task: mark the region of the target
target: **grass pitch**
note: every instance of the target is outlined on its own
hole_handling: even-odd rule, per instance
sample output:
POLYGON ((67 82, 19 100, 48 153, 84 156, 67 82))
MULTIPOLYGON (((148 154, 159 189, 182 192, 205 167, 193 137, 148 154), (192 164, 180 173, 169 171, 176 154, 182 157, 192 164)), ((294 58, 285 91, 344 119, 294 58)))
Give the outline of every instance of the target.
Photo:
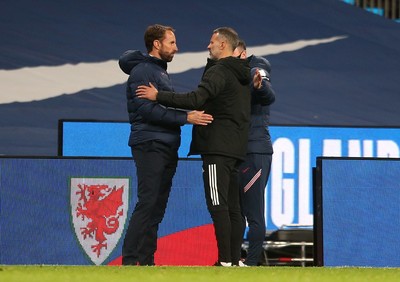
POLYGON ((252 267, 244 268, 234 267, 230 268, 216 267, 166 267, 162 266, 150 267, 94 266, 6 266, 0 266, 0 281, 5 282, 15 282, 19 281, 36 282, 58 282, 65 281, 106 282, 121 281, 126 282, 130 281, 153 282, 176 282, 183 281, 187 282, 210 281, 227 282, 260 281, 275 282, 273 281, 286 282, 308 282, 312 281, 325 282, 340 282, 347 281, 358 282, 373 281, 396 282, 400 281, 400 268, 343 268, 313 267, 252 267))

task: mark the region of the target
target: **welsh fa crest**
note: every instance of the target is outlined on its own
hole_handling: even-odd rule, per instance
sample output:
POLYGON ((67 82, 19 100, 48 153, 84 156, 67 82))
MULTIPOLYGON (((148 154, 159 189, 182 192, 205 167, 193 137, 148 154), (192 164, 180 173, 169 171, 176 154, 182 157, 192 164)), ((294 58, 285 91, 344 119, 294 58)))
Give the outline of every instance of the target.
POLYGON ((101 264, 106 260, 118 243, 122 235, 127 217, 129 196, 129 178, 70 178, 70 198, 72 222, 76 237, 84 250, 93 263, 97 265, 101 264))

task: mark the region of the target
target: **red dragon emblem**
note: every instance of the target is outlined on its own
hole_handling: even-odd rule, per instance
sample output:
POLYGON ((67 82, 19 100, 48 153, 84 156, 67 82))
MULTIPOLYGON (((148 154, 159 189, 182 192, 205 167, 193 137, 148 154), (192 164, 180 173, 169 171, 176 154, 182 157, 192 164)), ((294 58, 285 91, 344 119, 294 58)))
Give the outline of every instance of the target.
MULTIPOLYGON (((102 182, 85 178, 84 181, 77 181, 70 187, 74 190, 71 193, 71 205, 75 232, 81 244, 94 263, 99 264, 105 260, 111 251, 109 247, 111 243, 113 249, 121 236, 126 218, 127 204, 124 204, 124 196, 127 185, 122 183, 112 184, 104 183, 104 179, 98 179, 102 182), (117 239, 113 238, 116 233, 120 233, 117 239), (121 218, 125 219, 121 222, 121 218)), ((122 179, 111 179, 118 182, 122 179)), ((71 180, 71 182, 77 178, 71 180)))

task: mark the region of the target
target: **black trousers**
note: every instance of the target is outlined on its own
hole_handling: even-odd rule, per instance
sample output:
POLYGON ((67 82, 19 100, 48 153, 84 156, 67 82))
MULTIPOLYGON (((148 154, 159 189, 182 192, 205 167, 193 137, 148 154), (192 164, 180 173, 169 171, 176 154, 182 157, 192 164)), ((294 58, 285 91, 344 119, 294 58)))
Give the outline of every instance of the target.
POLYGON ((269 177, 272 159, 272 154, 248 154, 245 162, 242 163, 239 168, 239 182, 241 197, 242 209, 248 223, 249 229, 247 237, 249 242, 249 246, 246 259, 246 264, 252 266, 258 265, 263 249, 263 243, 265 239, 266 228, 265 215, 265 190, 267 183, 269 177))
POLYGON ((244 218, 241 211, 238 181, 238 168, 240 161, 234 158, 217 155, 202 155, 203 165, 203 176, 206 200, 207 206, 213 221, 218 249, 218 260, 221 262, 231 262, 237 266, 241 253, 241 246, 243 239, 243 234, 245 223, 244 218))
POLYGON ((154 254, 157 248, 157 238, 158 228, 164 216, 172 184, 172 180, 176 170, 178 159, 177 149, 174 149, 167 145, 156 141, 150 141, 138 145, 132 148, 133 157, 136 165, 137 177, 137 202, 133 211, 124 240, 122 252, 122 265, 154 265, 154 254))

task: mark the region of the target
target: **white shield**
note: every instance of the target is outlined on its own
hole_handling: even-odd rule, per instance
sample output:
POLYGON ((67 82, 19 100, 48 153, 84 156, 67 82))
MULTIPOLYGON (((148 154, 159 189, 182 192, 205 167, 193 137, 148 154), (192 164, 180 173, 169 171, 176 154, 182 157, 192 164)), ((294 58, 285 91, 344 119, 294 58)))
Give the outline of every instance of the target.
POLYGON ((72 223, 76 235, 78 240, 85 252, 94 264, 99 265, 105 261, 117 245, 122 235, 127 217, 130 186, 130 182, 129 178, 84 178, 70 178, 70 200, 72 223))

